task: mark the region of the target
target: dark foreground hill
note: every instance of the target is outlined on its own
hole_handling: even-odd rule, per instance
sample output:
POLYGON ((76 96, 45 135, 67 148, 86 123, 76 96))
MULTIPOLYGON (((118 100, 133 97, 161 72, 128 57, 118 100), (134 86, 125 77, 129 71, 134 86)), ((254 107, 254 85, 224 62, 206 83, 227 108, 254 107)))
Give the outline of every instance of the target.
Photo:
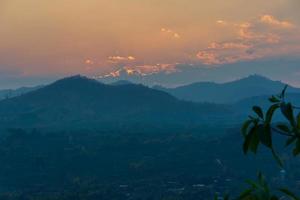
MULTIPOLYGON (((203 102, 220 103, 229 104, 237 102, 243 99, 252 97, 256 96, 277 94, 283 89, 286 84, 279 81, 274 81, 264 77, 257 75, 254 75, 235 81, 220 84, 211 82, 201 82, 195 83, 188 85, 175 88, 165 88, 157 86, 155 88, 169 93, 176 97, 180 99, 197 102, 203 102)), ((300 93, 300 88, 289 87, 289 92, 294 93, 300 93)))
POLYGON ((262 171, 270 179, 270 183, 276 188, 280 186, 288 186, 292 191, 299 192, 299 186, 297 182, 300 175, 299 161, 286 153, 284 157, 287 168, 286 173, 282 175, 281 170, 273 159, 270 152, 264 149, 256 156, 244 156, 242 152, 242 137, 239 132, 239 128, 227 130, 223 127, 217 126, 213 129, 203 129, 196 133, 175 133, 158 134, 154 132, 148 134, 144 133, 110 133, 81 131, 75 132, 41 132, 37 130, 30 131, 16 130, 4 137, 4 134, 0 134, 0 199, 7 200, 99 200, 165 200, 169 199, 184 200, 211 200, 216 192, 235 195, 246 187, 244 181, 255 176, 258 170, 262 171))
POLYGON ((0 126, 5 128, 9 127, 48 128, 79 128, 83 129, 88 128, 99 128, 104 129, 109 128, 146 127, 156 126, 159 127, 167 127, 188 126, 197 124, 201 124, 218 119, 225 118, 231 114, 229 107, 210 104, 198 104, 181 101, 170 95, 165 92, 156 90, 140 85, 133 84, 107 85, 98 82, 81 76, 76 76, 63 79, 42 88, 15 98, 7 99, 0 102, 0 126))

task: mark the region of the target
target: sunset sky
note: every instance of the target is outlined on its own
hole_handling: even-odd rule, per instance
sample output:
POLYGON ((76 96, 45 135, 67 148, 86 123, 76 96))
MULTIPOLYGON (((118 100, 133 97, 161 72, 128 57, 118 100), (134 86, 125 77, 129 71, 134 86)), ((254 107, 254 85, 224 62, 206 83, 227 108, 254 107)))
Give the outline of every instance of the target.
POLYGON ((210 80, 215 81, 225 81, 253 73, 259 73, 300 86, 300 32, 300 0, 294 0, 157 0, 0 0, 0 88, 17 87, 23 85, 29 85, 40 84, 60 77, 78 74, 101 78, 118 77, 125 73, 129 76, 158 76, 153 83, 180 84, 191 81, 185 71, 199 70, 199 80, 194 76, 192 81, 210 80), (166 81, 170 76, 173 81, 166 81))

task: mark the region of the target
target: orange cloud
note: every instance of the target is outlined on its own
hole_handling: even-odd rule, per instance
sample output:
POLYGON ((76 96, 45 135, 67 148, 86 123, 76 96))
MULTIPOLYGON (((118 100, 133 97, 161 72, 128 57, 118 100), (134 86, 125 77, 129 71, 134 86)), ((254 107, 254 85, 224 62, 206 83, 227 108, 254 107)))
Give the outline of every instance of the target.
POLYGON ((231 31, 235 32, 235 37, 230 40, 210 43, 207 48, 199 51, 196 56, 201 63, 208 65, 217 65, 257 59, 267 57, 286 55, 290 53, 299 53, 299 44, 300 46, 299 38, 300 30, 299 28, 291 30, 289 29, 294 26, 291 22, 285 21, 281 21, 270 15, 264 15, 249 22, 233 23, 229 23, 218 19, 217 24, 225 25, 231 27, 231 31))
POLYGON ((170 29, 166 28, 161 28, 161 32, 171 36, 172 37, 176 39, 178 39, 182 37, 177 33, 170 29))
POLYGON ((210 65, 216 65, 234 63, 240 61, 252 60, 255 59, 259 58, 259 56, 255 54, 251 51, 250 47, 246 47, 241 44, 241 47, 237 46, 233 46, 229 48, 223 48, 221 43, 219 48, 217 48, 198 52, 197 57, 203 64, 210 65))
POLYGON ((217 20, 216 24, 217 23, 219 25, 226 26, 227 24, 227 22, 223 20, 217 20))
POLYGON ((132 61, 136 60, 136 58, 132 56, 122 57, 124 56, 109 56, 108 59, 110 62, 114 62, 127 61, 132 61))
POLYGON ((208 48, 211 49, 245 49, 250 48, 250 46, 246 44, 240 43, 228 42, 227 44, 226 42, 222 43, 221 43, 214 42, 210 44, 208 48))
POLYGON ((260 21, 263 23, 264 23, 277 26, 284 28, 291 28, 295 26, 290 22, 288 21, 281 21, 275 18, 274 16, 270 15, 263 15, 260 17, 260 21))
POLYGON ((87 59, 86 61, 85 59, 85 64, 89 65, 93 65, 94 63, 95 62, 89 59, 87 59))

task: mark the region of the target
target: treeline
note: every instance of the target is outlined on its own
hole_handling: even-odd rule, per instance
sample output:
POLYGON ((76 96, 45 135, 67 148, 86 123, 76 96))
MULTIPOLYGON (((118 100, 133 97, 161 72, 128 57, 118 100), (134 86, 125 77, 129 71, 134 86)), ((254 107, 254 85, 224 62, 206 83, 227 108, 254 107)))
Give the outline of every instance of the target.
POLYGON ((203 199, 211 199, 215 192, 223 193, 229 191, 236 194, 246 178, 255 174, 258 169, 268 173, 273 185, 282 183, 296 187, 296 177, 300 177, 299 162, 290 163, 289 168, 283 180, 279 170, 268 152, 263 150, 261 156, 245 158, 241 151, 242 141, 238 128, 221 133, 219 129, 209 129, 203 129, 198 133, 175 133, 169 132, 161 133, 120 132, 110 133, 92 131, 62 132, 50 132, 44 131, 15 129, 1 135, 0 142, 0 199, 69 199, 183 199, 188 200, 197 197, 203 199))

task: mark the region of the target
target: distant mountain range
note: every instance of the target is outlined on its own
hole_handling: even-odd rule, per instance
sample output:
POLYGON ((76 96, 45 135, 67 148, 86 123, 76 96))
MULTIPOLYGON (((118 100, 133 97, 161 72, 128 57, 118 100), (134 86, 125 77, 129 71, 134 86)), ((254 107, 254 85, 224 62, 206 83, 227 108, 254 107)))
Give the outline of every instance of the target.
MULTIPOLYGON (((269 99, 270 95, 263 95, 259 96, 255 96, 243 99, 234 104, 235 109, 242 113, 249 113, 254 105, 257 105, 265 109, 267 109, 270 105, 269 99)), ((298 107, 299 104, 300 106, 300 93, 288 93, 286 96, 286 100, 287 102, 291 102, 298 107)))
POLYGON ((42 86, 28 87, 23 87, 16 89, 10 89, 0 90, 0 100, 2 99, 15 97, 18 96, 22 95, 35 90, 42 88, 44 86, 40 85, 42 86))
MULTIPOLYGON (((143 85, 135 84, 128 81, 120 81, 110 84, 104 84, 92 79, 80 76, 76 76, 65 78, 47 86, 16 90, 10 98, 6 98, 0 101, 0 128, 26 128, 91 129, 101 129, 105 130, 130 129, 140 130, 151 129, 177 130, 181 128, 193 128, 205 125, 211 125, 220 123, 224 125, 238 123, 249 113, 253 105, 261 105, 266 108, 269 104, 267 99, 270 95, 279 93, 285 84, 278 81, 273 81, 263 77, 255 75, 246 78, 231 82, 222 84, 212 83, 198 83, 171 89, 164 88, 160 87, 150 88, 143 85), (16 91, 23 91, 18 93, 16 91)), ((300 89, 291 87, 288 90, 288 98, 294 101, 300 102, 300 89)))
POLYGON ((7 99, 0 101, 0 127, 56 128, 101 128, 99 129, 135 128, 138 130, 154 126, 171 129, 181 126, 200 125, 210 121, 215 122, 219 119, 226 119, 233 112, 226 106, 211 104, 200 104, 187 102, 179 100, 165 92, 149 88, 143 85, 129 84, 121 84, 109 85, 103 84, 97 81, 80 76, 75 76, 60 80, 52 84, 30 92, 17 97, 7 99))
POLYGON ((112 82, 110 85, 118 86, 123 85, 135 84, 131 82, 126 80, 118 80, 120 81, 112 82))
MULTIPOLYGON (((256 96, 269 95, 278 94, 283 89, 286 84, 279 81, 274 81, 262 76, 256 75, 251 75, 249 77, 234 81, 225 83, 201 82, 191 84, 174 88, 165 88, 160 86, 156 86, 152 88, 167 92, 180 99, 188 101, 199 102, 206 102, 222 104, 232 104, 242 100, 248 98, 256 96)), ((300 89, 289 86, 288 93, 300 93, 300 89)))
MULTIPOLYGON (((197 82, 192 84, 181 86, 174 88, 168 88, 161 86, 157 85, 152 87, 152 89, 163 91, 168 93, 179 99, 187 101, 198 102, 202 103, 204 102, 222 104, 232 104, 253 97, 269 95, 273 95, 279 93, 283 88, 287 84, 279 81, 274 81, 262 76, 258 75, 251 75, 251 76, 230 82, 225 83, 203 82, 197 82)), ((22 95, 44 87, 45 86, 37 86, 35 87, 24 87, 13 90, 11 89, 4 90, 0 90, 0 99, 10 98, 22 95)), ((127 80, 119 80, 108 84, 112 86, 137 85, 136 84, 127 80)), ((300 88, 289 86, 288 91, 290 93, 300 93, 300 88)))
POLYGON ((155 71, 146 71, 141 75, 139 71, 143 70, 143 67, 137 68, 122 67, 113 72, 114 75, 108 74, 101 74, 98 78, 101 82, 110 83, 119 80, 128 80, 135 83, 141 83, 147 85, 152 85, 154 84, 169 87, 190 84, 201 81, 223 82, 227 80, 232 80, 233 77, 244 77, 254 73, 267 77, 271 77, 275 80, 283 80, 286 82, 300 84, 298 75, 295 74, 299 73, 300 58, 281 58, 275 59, 271 59, 255 60, 226 64, 221 67, 210 68, 202 64, 176 64, 170 68, 159 68, 159 66, 154 67, 155 71), (131 74, 127 72, 128 68, 131 69, 131 74))

